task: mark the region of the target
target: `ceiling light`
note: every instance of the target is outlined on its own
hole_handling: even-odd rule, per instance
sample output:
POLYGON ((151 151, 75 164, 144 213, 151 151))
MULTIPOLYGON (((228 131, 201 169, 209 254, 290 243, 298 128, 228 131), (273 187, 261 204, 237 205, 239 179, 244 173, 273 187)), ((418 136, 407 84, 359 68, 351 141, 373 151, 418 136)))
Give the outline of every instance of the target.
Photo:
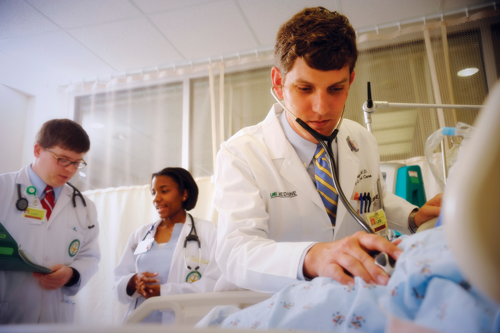
POLYGON ((478 72, 480 70, 477 68, 468 68, 461 70, 456 74, 461 77, 465 77, 470 76, 478 72))
POLYGON ((126 138, 127 137, 121 134, 120 134, 116 136, 118 137, 117 138, 121 140, 125 140, 126 138))
POLYGON ((100 123, 92 123, 91 122, 90 127, 97 129, 99 129, 104 128, 104 124, 100 123))
POLYGON ((86 174, 85 173, 80 171, 79 174, 81 177, 85 178, 86 176, 86 174))

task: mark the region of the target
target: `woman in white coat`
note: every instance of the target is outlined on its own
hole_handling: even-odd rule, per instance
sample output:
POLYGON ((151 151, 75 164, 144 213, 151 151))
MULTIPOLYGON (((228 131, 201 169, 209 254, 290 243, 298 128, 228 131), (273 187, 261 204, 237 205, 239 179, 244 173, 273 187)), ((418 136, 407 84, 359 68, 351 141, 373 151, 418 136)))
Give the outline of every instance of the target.
MULTIPOLYGON (((115 271, 115 279, 114 292, 119 301, 124 304, 130 304, 125 318, 143 302, 150 297, 189 293, 209 292, 213 291, 216 281, 220 276, 220 271, 214 259, 216 242, 216 226, 211 222, 194 218, 185 211, 195 208, 198 196, 198 188, 192 176, 187 170, 180 168, 166 168, 161 171, 152 175, 151 190, 153 198, 153 203, 157 210, 160 218, 157 222, 144 225, 134 232, 129 239, 124 253, 115 271)), ((172 323, 175 318, 172 311, 161 312, 155 310, 142 322, 172 323)))

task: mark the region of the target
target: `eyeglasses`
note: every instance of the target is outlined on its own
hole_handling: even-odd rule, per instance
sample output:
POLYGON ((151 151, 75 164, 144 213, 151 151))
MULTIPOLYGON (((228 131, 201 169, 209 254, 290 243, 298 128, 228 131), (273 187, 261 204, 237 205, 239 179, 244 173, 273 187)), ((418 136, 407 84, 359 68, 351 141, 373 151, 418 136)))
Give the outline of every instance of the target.
POLYGON ((64 167, 71 165, 76 169, 80 169, 84 168, 87 164, 84 160, 73 162, 69 160, 60 158, 55 155, 50 149, 46 148, 47 151, 57 160, 57 164, 64 167))

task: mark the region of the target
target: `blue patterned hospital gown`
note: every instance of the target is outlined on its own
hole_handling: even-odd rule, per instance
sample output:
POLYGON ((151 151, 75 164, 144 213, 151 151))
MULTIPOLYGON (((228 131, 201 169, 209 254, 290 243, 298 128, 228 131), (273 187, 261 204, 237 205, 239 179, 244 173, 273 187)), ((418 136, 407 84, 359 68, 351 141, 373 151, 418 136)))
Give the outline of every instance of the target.
POLYGON ((287 329, 338 332, 383 332, 391 315, 440 332, 500 332, 500 306, 469 285, 460 272, 453 255, 445 242, 442 227, 405 237, 399 246, 404 251, 397 262, 396 268, 387 286, 367 284, 360 278, 356 278, 354 287, 342 285, 328 278, 317 278, 308 282, 301 282, 290 285, 269 299, 244 310, 240 310, 233 307, 220 307, 213 310, 203 321, 226 328, 287 329))

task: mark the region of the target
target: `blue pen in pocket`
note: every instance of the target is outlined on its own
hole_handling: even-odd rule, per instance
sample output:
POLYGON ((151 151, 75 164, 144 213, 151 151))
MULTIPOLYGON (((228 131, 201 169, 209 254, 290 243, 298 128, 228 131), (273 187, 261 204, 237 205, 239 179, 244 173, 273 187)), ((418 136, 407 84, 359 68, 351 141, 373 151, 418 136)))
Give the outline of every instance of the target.
POLYGON ((360 210, 359 211, 361 215, 363 212, 363 202, 364 198, 363 193, 360 193, 359 198, 360 206, 360 210))

